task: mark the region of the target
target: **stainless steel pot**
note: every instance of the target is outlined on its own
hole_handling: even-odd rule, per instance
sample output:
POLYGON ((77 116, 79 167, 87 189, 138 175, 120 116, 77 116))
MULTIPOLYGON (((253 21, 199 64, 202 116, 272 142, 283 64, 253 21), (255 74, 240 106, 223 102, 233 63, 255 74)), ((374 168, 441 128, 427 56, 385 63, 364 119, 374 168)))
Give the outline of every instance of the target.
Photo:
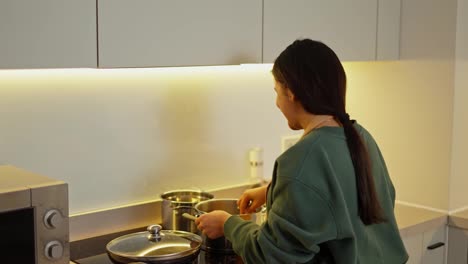
MULTIPOLYGON (((240 211, 237 205, 237 199, 212 199, 210 200, 204 201, 197 203, 194 207, 197 213, 210 212, 216 210, 222 210, 227 212, 233 215, 238 215, 245 220, 256 222, 257 224, 261 224, 265 219, 265 214, 264 210, 259 210, 259 212, 251 214, 240 214, 240 211)), ((206 236, 199 231, 198 230, 197 234, 201 235, 203 239, 202 249, 209 252, 216 252, 233 253, 232 243, 224 237, 225 236, 215 239, 211 239, 206 236)))
POLYGON ((146 263, 172 264, 177 263, 185 263, 194 261, 198 256, 202 242, 202 238, 198 235, 189 232, 173 230, 160 230, 163 228, 159 225, 153 225, 148 227, 147 232, 139 232, 119 237, 109 242, 106 246, 107 253, 114 262, 121 263, 133 263, 137 262, 146 263))
POLYGON ((197 203, 211 199, 214 197, 212 194, 206 192, 194 190, 175 190, 161 194, 162 202, 161 210, 162 220, 162 225, 164 229, 171 230, 178 230, 190 232, 197 233, 197 229, 194 223, 188 219, 181 216, 185 213, 191 214, 195 214, 193 208, 197 203))

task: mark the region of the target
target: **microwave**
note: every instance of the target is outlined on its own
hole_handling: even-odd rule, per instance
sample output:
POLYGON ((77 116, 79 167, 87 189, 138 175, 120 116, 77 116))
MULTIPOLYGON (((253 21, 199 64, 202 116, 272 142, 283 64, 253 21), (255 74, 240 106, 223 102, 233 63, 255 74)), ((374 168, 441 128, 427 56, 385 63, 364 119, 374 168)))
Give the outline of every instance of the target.
POLYGON ((0 171, 0 263, 37 264, 69 264, 70 255, 69 250, 69 224, 68 201, 68 187, 67 183, 8 165, 1 165, 0 171))

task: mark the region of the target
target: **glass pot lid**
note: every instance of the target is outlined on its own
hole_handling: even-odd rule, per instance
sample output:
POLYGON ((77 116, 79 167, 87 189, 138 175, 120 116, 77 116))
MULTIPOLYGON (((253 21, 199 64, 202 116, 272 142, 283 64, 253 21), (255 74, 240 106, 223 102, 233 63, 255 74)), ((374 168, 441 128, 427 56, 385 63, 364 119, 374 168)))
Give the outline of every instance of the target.
POLYGON ((198 253, 203 240, 200 236, 193 233, 175 230, 160 230, 163 228, 159 225, 152 225, 147 228, 147 231, 130 234, 119 237, 111 241, 107 244, 106 249, 112 258, 140 261, 160 261, 177 260, 198 253))

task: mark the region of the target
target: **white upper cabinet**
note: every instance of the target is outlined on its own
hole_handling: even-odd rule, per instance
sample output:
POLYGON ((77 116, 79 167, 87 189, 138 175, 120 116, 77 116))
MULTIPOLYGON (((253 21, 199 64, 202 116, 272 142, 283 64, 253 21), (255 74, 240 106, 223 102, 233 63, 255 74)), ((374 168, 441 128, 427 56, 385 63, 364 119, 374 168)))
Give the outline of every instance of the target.
POLYGON ((60 68, 97 67, 96 33, 96 0, 1 0, 0 5, 0 69, 60 68))
POLYGON ((104 68, 181 66, 226 65, 246 63, 272 62, 290 43, 299 38, 310 38, 323 41, 336 52, 341 60, 386 60, 399 58, 401 0, 296 0, 292 1, 276 0, 200 0, 194 1, 176 0, 1 0, 0 5, 0 69, 63 68, 99 67, 104 68))
POLYGON ((346 61, 388 59, 398 59, 399 49, 400 0, 297 0, 293 1, 275 0, 264 0, 264 25, 263 62, 273 62, 278 55, 283 50, 297 38, 309 38, 322 41, 333 49, 341 59, 346 61))
POLYGON ((184 66, 211 65, 221 65, 247 63, 260 63, 262 46, 262 0, 239 0, 233 1, 211 0, 199 0, 195 1, 177 0, 166 1, 162 0, 98 0, 99 67, 105 68, 124 67, 184 66))
POLYGON ((400 35, 401 13, 401 0, 378 0, 378 19, 376 56, 375 60, 398 60, 400 57, 400 35))

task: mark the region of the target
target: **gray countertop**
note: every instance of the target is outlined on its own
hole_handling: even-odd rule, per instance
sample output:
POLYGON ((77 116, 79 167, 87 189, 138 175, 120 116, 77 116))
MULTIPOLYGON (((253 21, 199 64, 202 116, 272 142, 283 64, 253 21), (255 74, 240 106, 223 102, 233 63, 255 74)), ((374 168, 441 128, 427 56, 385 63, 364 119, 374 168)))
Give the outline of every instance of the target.
POLYGON ((455 213, 450 215, 448 224, 451 226, 463 229, 467 229, 468 231, 468 209, 467 209, 460 212, 455 213))
MULTIPOLYGON (((136 204, 87 213, 83 214, 71 215, 70 220, 70 241, 75 241, 131 229, 139 228, 157 223, 161 223, 161 201, 156 200, 145 203, 136 204)), ((448 222, 448 214, 444 213, 396 203, 395 212, 396 218, 401 234, 405 235, 422 232, 430 229, 435 228, 448 222)), ((251 186, 249 183, 220 190, 210 191, 218 198, 235 198, 240 196, 244 190, 251 186)), ((455 222, 468 228, 468 210, 454 216, 455 222)))
POLYGON ((447 213, 438 212, 426 209, 406 205, 398 204, 398 202, 395 206, 395 214, 398 225, 402 236, 409 235, 426 231, 431 229, 436 228, 442 225, 447 224, 448 218, 447 213))

